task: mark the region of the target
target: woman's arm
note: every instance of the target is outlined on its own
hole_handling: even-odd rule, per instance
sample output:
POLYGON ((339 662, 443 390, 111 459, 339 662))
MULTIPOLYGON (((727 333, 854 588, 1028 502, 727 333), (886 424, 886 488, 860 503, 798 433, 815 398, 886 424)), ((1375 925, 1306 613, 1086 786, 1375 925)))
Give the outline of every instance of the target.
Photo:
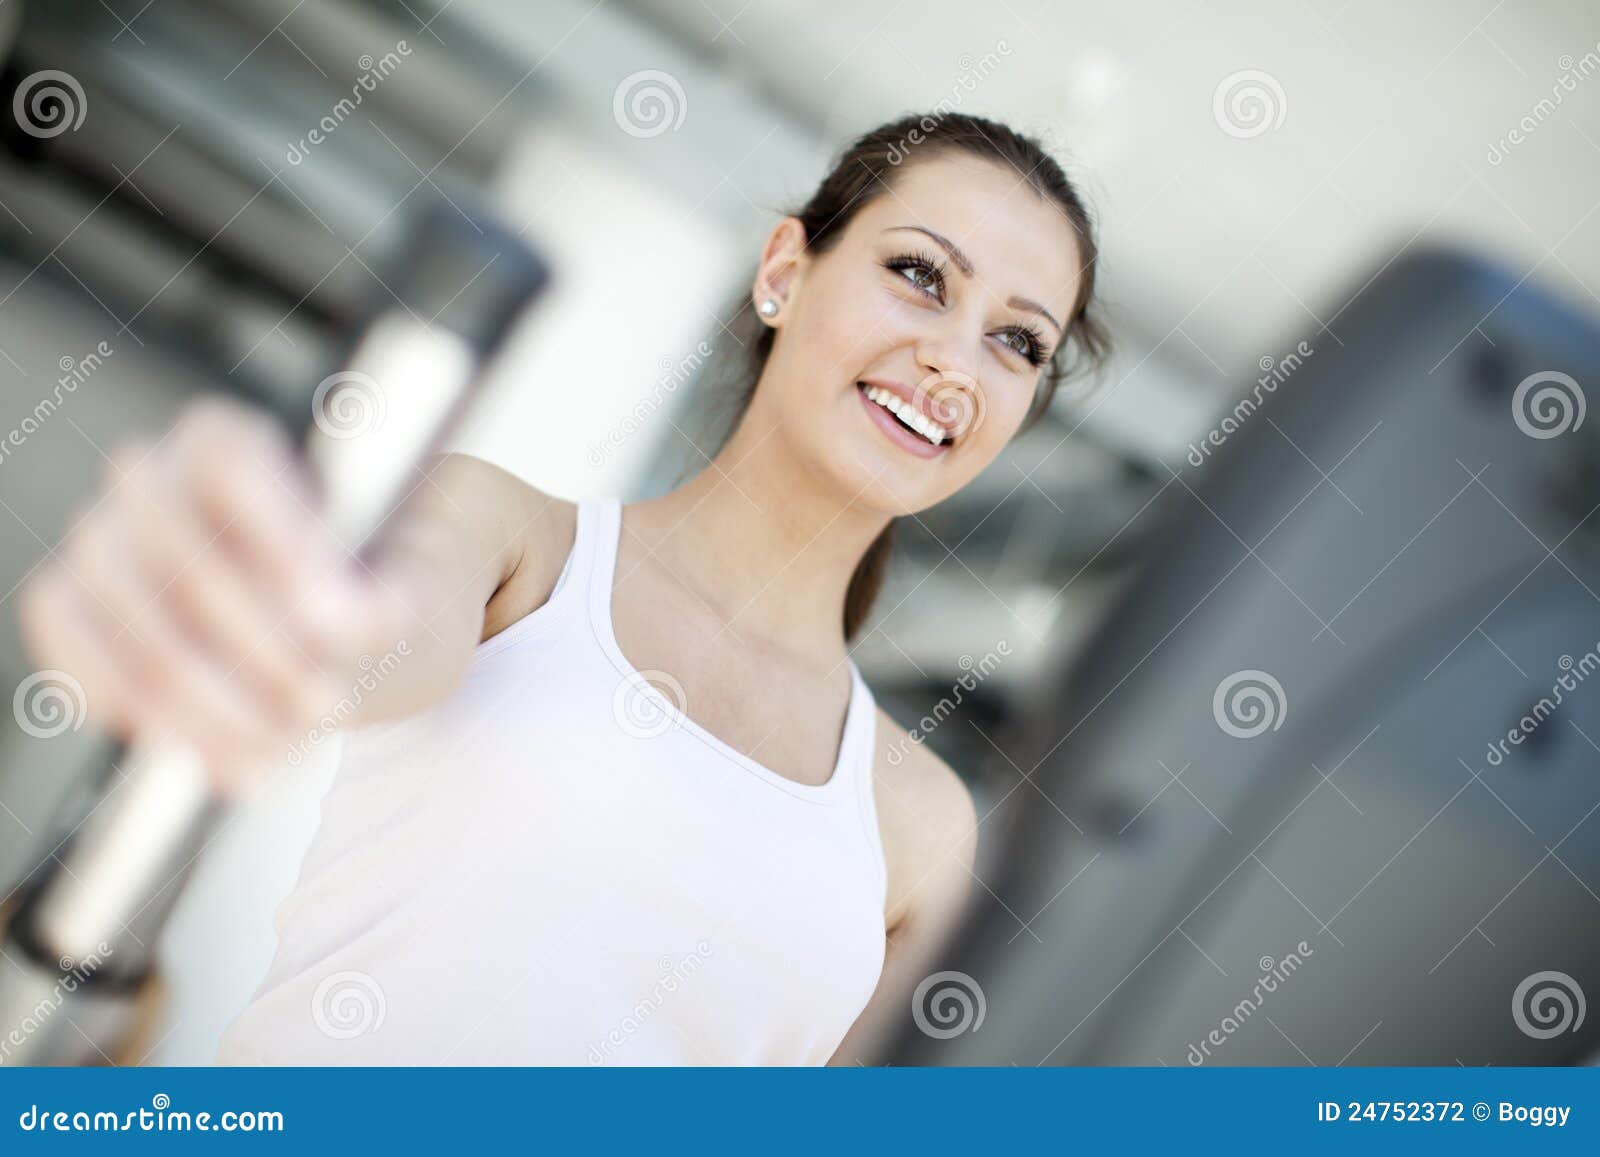
POLYGON ((119 439, 96 490, 76 508, 58 547, 30 575, 15 598, 24 645, 38 667, 66 672, 81 686, 90 722, 121 738, 171 734, 198 747, 219 788, 228 791, 281 764, 290 744, 329 717, 361 723, 417 711, 458 686, 479 641, 545 600, 571 543, 572 509, 485 462, 459 454, 438 456, 374 562, 358 563, 335 537, 304 462, 278 422, 254 407, 216 396, 191 402, 163 437, 119 439))
POLYGON ((405 642, 405 651, 375 690, 365 693, 349 725, 358 726, 423 710, 458 689, 478 645, 546 601, 571 546, 574 522, 572 503, 553 498, 491 463, 463 453, 438 455, 425 467, 429 478, 413 495, 410 505, 384 545, 374 569, 399 603, 394 645, 405 642))
POLYGON ((875 796, 889 877, 885 960, 880 980, 869 1002, 832 1057, 830 1065, 869 1064, 892 1029, 904 1019, 917 984, 937 969, 939 956, 961 914, 973 880, 977 819, 970 792, 959 776, 923 745, 907 743, 906 733, 879 710, 879 753, 874 770, 875 796), (886 758, 891 743, 895 742, 906 755, 896 766, 886 758))

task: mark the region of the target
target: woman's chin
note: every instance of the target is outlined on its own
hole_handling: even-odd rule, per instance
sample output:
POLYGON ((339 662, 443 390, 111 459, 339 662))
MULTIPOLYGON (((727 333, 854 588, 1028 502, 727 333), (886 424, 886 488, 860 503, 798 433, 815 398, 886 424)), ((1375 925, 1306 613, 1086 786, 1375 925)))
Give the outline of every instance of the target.
POLYGON ((924 511, 946 498, 957 488, 950 485, 943 458, 930 460, 914 458, 893 447, 875 444, 868 439, 852 442, 854 453, 848 461, 840 461, 836 455, 830 472, 838 476, 840 485, 854 507, 871 507, 892 518, 924 511))

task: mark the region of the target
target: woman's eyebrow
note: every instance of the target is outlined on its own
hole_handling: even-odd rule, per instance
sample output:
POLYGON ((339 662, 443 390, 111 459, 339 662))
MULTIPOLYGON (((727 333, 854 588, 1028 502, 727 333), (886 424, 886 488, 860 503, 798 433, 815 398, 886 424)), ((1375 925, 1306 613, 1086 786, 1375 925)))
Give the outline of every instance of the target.
POLYGON ((1012 296, 1008 301, 1009 306, 1025 311, 1037 313, 1043 317, 1053 325, 1060 334, 1062 326, 1042 305, 1028 298, 1019 296, 1012 296))
MULTIPOLYGON (((951 258, 967 277, 975 277, 974 267, 970 259, 955 243, 935 231, 919 225, 888 226, 882 231, 909 230, 919 232, 927 236, 943 247, 951 258)), ((1063 327, 1042 305, 1026 297, 1013 296, 1007 300, 1008 306, 1041 315, 1061 332, 1063 327)))
POLYGON ((910 230, 919 232, 929 237, 943 247, 966 276, 970 277, 974 276, 974 268, 969 258, 955 243, 933 230, 917 225, 903 225, 885 228, 884 232, 899 230, 910 230))

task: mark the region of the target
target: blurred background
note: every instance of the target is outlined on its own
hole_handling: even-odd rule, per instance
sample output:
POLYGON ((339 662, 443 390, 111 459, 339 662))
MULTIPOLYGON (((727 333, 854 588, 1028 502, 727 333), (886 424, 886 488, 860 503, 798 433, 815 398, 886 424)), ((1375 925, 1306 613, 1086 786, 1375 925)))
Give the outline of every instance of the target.
MULTIPOLYGON (((1119 352, 1099 381, 1077 383, 966 492, 905 524, 894 572, 855 656, 881 703, 972 783, 982 844, 968 919, 882 1060, 918 1064, 1592 1064, 1600 1019, 1600 767, 1600 459, 1587 404, 1600 380, 1600 13, 1589 3, 1168 2, 873 5, 732 0, 507 3, 493 0, 11 0, 0 27, 0 605, 56 544, 121 434, 162 431, 196 393, 225 390, 290 414, 342 360, 353 324, 390 296, 387 273, 422 202, 485 208, 549 259, 554 288, 520 327, 456 445, 562 496, 656 494, 700 458, 761 242, 852 136, 908 111, 981 113, 1041 137, 1081 184, 1102 223, 1102 287, 1119 352)), ((280 777, 208 846, 160 949, 165 999, 135 1062, 204 1065, 271 959, 273 909, 292 884, 339 753, 335 742, 280 777)), ((0 617, 0 683, 15 707, 0 719, 0 890, 50 861, 105 752, 85 728, 28 716, 36 682, 9 610, 0 617)))

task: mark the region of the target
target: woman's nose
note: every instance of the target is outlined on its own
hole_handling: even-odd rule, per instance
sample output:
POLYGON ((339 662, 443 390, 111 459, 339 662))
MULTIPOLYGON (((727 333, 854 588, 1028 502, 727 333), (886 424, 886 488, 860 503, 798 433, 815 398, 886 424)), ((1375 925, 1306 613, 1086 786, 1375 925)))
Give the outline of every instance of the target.
POLYGON ((973 339, 954 331, 954 324, 928 330, 918 342, 915 353, 919 368, 925 376, 946 375, 958 380, 972 381, 976 371, 976 346, 978 339, 973 339))
POLYGON ((972 432, 979 423, 984 409, 982 392, 973 372, 977 358, 959 334, 943 330, 927 336, 919 343, 916 354, 921 375, 915 387, 928 397, 936 420, 947 427, 953 438, 972 432))

